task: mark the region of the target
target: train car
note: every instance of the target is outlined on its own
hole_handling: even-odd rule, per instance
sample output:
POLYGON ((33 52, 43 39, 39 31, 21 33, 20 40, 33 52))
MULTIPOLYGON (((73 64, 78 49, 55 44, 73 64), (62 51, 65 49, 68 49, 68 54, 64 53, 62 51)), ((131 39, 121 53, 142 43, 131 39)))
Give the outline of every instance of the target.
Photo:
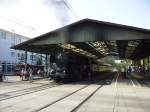
POLYGON ((50 59, 51 65, 51 71, 50 76, 51 78, 56 80, 57 81, 72 81, 86 79, 87 77, 87 75, 90 69, 89 66, 90 68, 90 61, 87 57, 75 54, 74 54, 67 52, 60 52, 62 53, 52 54, 50 59))
POLYGON ((93 72, 111 72, 113 68, 112 65, 108 64, 96 63, 97 64, 93 64, 92 63, 91 68, 93 72))
POLYGON ((96 61, 96 60, 91 59, 85 56, 74 54, 73 54, 69 52, 59 52, 61 53, 52 54, 50 58, 50 64, 51 62, 50 71, 50 75, 51 79, 53 79, 57 81, 69 82, 73 81, 86 80, 90 80, 97 79, 104 80, 110 78, 108 77, 113 77, 113 75, 111 75, 112 71, 112 66, 108 64, 104 64, 96 61))

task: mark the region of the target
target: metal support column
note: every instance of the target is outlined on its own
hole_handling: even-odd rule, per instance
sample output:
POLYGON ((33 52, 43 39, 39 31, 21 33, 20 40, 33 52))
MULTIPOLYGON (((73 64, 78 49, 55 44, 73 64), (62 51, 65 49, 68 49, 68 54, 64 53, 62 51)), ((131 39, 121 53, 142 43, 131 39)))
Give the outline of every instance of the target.
POLYGON ((41 57, 41 61, 43 64, 42 54, 40 55, 41 57))
POLYGON ((8 72, 7 71, 7 62, 5 62, 5 74, 6 76, 8 72))
POLYGON ((148 72, 150 72, 150 60, 148 55, 147 60, 148 64, 147 62, 148 72))
POLYGON ((47 53, 45 58, 46 64, 45 62, 46 66, 46 77, 48 73, 48 62, 46 61, 48 61, 47 57, 47 53))
POLYGON ((134 66, 136 66, 136 60, 132 60, 133 67, 134 66))
POLYGON ((27 64, 27 50, 25 50, 25 64, 27 64))
MULTIPOLYGON (((27 73, 27 50, 25 50, 25 73, 27 73)), ((27 74, 23 74, 26 76, 23 78, 27 79, 27 74)))
POLYGON ((31 58, 32 61, 32 65, 33 63, 33 51, 31 56, 32 60, 31 58))
POLYGON ((145 58, 143 58, 143 71, 145 76, 145 66, 146 62, 145 64, 145 58))
POLYGON ((145 59, 143 57, 142 61, 143 59, 143 66, 145 66, 145 59))

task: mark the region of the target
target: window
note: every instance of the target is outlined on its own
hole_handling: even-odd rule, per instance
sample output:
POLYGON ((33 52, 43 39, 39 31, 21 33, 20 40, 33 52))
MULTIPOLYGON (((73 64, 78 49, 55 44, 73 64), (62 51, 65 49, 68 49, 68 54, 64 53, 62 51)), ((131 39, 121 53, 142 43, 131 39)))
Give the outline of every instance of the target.
POLYGON ((11 46, 14 46, 16 44, 12 43, 11 42, 11 46))
POLYGON ((25 59, 25 53, 21 53, 20 56, 22 61, 23 60, 25 59))
POLYGON ((15 52, 11 52, 11 57, 15 57, 15 52))
POLYGON ((2 31, 0 31, 0 38, 5 39, 6 39, 6 32, 2 31))
POLYGON ((6 39, 7 37, 11 39, 12 35, 12 33, 7 32, 6 35, 6 39))
POLYGON ((33 59, 33 55, 30 55, 30 60, 32 60, 33 59))
POLYGON ((15 41, 16 40, 15 35, 12 35, 11 38, 12 41, 15 41))
POLYGON ((18 36, 18 43, 21 43, 21 38, 22 37, 18 36))
POLYGON ((24 58, 23 54, 21 53, 17 53, 18 60, 23 60, 24 58))
POLYGON ((18 53, 18 58, 21 57, 20 53, 18 53))
POLYGON ((22 57, 21 56, 20 52, 19 54, 18 52, 18 58, 22 57))
POLYGON ((35 60, 36 56, 34 55, 30 55, 30 60, 35 60))

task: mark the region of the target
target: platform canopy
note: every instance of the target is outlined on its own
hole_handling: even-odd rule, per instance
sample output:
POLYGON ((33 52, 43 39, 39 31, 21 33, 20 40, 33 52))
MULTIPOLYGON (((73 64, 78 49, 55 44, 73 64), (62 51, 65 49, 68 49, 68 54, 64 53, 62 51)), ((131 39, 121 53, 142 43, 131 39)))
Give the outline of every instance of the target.
POLYGON ((109 55, 117 55, 121 58, 139 59, 143 57, 148 56, 150 53, 150 49, 149 51, 150 45, 150 30, 135 27, 118 24, 101 21, 94 20, 90 19, 84 19, 77 22, 68 25, 58 29, 39 36, 19 44, 12 47, 14 49, 23 50, 40 53, 44 53, 47 54, 61 51, 65 49, 65 50, 73 52, 79 54, 94 58, 100 58, 109 55))

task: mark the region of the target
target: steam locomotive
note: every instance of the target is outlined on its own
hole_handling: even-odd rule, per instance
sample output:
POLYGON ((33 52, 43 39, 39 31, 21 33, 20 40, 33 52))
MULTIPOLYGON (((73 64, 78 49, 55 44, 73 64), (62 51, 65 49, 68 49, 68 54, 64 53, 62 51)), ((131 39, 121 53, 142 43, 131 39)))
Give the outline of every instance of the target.
POLYGON ((63 81, 69 81, 82 80, 87 78, 88 72, 90 72, 90 59, 88 57, 75 54, 69 53, 71 52, 60 52, 62 53, 51 54, 50 61, 51 65, 50 69, 51 67, 50 77, 55 80, 58 81, 62 80, 63 81))

